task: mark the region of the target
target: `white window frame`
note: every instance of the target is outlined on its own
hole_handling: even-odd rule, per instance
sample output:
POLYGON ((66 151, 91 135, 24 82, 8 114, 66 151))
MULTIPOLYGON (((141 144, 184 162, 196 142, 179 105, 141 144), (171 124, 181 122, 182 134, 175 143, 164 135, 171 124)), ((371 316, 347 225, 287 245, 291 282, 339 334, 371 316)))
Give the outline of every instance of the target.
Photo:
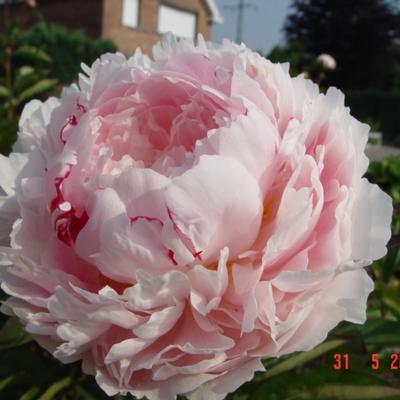
POLYGON ((122 4, 121 21, 122 26, 130 28, 136 28, 139 26, 140 14, 140 6, 141 0, 122 0, 122 4), (136 13, 132 12, 135 9, 136 13))
POLYGON ((168 3, 160 2, 158 10, 157 32, 161 34, 171 32, 178 36, 193 39, 196 37, 198 30, 198 15, 196 11, 191 9, 182 8, 168 3), (194 17, 193 33, 189 36, 187 35, 183 35, 179 34, 179 32, 171 30, 170 28, 166 29, 161 29, 160 25, 161 21, 162 7, 165 9, 169 9, 174 11, 178 14, 181 13, 182 15, 186 14, 194 17))

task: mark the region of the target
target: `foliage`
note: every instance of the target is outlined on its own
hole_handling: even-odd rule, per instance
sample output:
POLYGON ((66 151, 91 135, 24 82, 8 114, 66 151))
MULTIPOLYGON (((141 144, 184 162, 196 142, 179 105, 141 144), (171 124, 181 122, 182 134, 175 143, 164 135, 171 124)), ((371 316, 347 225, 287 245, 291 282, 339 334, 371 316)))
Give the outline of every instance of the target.
POLYGON ((75 80, 80 71, 80 64, 83 63, 90 65, 101 55, 107 52, 116 52, 117 48, 110 40, 104 39, 93 39, 85 36, 83 32, 73 32, 60 25, 52 24, 42 22, 37 24, 22 34, 21 39, 21 43, 28 46, 35 46, 40 48, 52 56, 53 62, 50 70, 50 74, 63 84, 68 84, 75 80))
POLYGON ((372 120, 380 122, 380 128, 383 134, 383 139, 385 143, 395 144, 400 145, 400 131, 399 118, 398 114, 400 110, 400 91, 387 92, 379 90, 374 90, 351 91, 346 93, 346 103, 350 108, 353 115, 357 118, 363 121, 368 122, 372 120))
POLYGON ((275 63, 280 63, 289 62, 290 66, 290 72, 289 70, 291 76, 296 76, 305 71, 310 61, 305 54, 303 45, 297 41, 292 41, 294 42, 289 42, 286 46, 280 45, 275 46, 267 56, 269 60, 275 63))
POLYGON ((17 131, 17 125, 18 123, 16 119, 13 119, 9 121, 0 116, 0 153, 8 155, 11 150, 11 148, 16 139, 17 131))
POLYGON ((393 87, 396 64, 400 62, 399 52, 395 50, 395 41, 400 38, 400 13, 394 2, 384 0, 292 0, 291 12, 288 16, 285 25, 285 31, 288 42, 297 41, 302 43, 307 55, 313 58, 324 52, 333 56, 337 62, 337 68, 330 76, 328 84, 345 89, 359 89, 370 87, 387 89, 393 87))
POLYGON ((104 52, 116 52, 116 47, 112 42, 102 39, 90 39, 80 32, 72 32, 61 26, 47 24, 41 21, 26 31, 21 31, 16 20, 10 23, 5 33, 0 36, 0 152, 6 154, 10 152, 12 144, 15 140, 17 128, 17 116, 27 102, 33 98, 45 98, 53 93, 58 93, 62 86, 72 83, 80 71, 80 66, 82 62, 90 64, 104 52))
POLYGON ((8 27, 4 35, 0 35, 0 42, 2 45, 2 50, 0 53, 0 151, 6 153, 10 151, 11 146, 15 139, 17 121, 17 117, 26 102, 35 97, 39 97, 42 95, 48 95, 57 84, 57 80, 50 76, 50 70, 52 63, 52 59, 48 53, 38 47, 25 45, 21 41, 21 32, 15 20, 8 27))
MULTIPOLYGON (((370 164, 366 177, 372 182, 377 184, 387 193, 392 197, 394 206, 394 214, 392 224, 392 234, 395 236, 400 234, 400 157, 390 157, 380 162, 373 162, 370 164)), ((400 268, 400 264, 395 266, 400 268)), ((387 269, 385 269, 385 270, 387 274, 387 269)))
POLYGON ((294 77, 302 73, 307 77, 318 83, 322 90, 326 89, 327 76, 329 78, 332 72, 323 67, 323 65, 315 58, 306 53, 303 44, 298 41, 292 41, 284 45, 276 45, 266 57, 266 58, 275 63, 284 63, 288 62, 290 67, 289 72, 292 77, 294 77))
MULTIPOLYGON (((399 92, 400 92, 400 62, 397 62, 395 66, 394 73, 395 76, 393 84, 393 90, 399 92)), ((396 60, 400 60, 400 44, 399 42, 394 45, 394 49, 393 49, 395 56, 396 60)))
POLYGON ((54 360, 52 356, 32 342, 30 343, 9 349, 1 350, 0 355, 0 398, 5 399, 36 400, 50 400, 54 399, 73 400, 105 400, 110 398, 98 388, 93 378, 83 375, 80 371, 80 365, 76 363, 65 366, 54 360))

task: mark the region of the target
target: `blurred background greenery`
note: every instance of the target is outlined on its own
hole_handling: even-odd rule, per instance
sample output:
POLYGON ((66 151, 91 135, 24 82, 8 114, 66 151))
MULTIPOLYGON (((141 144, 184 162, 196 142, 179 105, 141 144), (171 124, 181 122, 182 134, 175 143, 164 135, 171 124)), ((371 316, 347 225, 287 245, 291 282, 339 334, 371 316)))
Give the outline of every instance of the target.
MULTIPOLYGON (((390 157, 371 163, 367 175, 369 180, 376 183, 392 197, 395 211, 392 226, 393 234, 386 257, 372 265, 368 270, 377 285, 368 302, 368 319, 364 326, 342 323, 333 330, 326 341, 312 351, 264 361, 268 372, 258 374, 253 381, 244 385, 234 394, 228 396, 230 400, 333 399, 341 400, 374 399, 400 399, 400 169, 400 157, 390 157), (341 369, 333 368, 340 361, 341 369)), ((384 145, 400 145, 400 24, 399 10, 392 3, 381 0, 336 1, 326 0, 292 0, 292 7, 285 23, 286 45, 277 46, 266 56, 275 62, 291 62, 291 75, 305 73, 319 83, 322 89, 334 84, 345 92, 347 103, 356 117, 382 132, 384 145), (329 69, 316 59, 322 52, 332 55, 337 63, 336 69, 329 69)), ((73 82, 79 74, 81 61, 89 65, 100 55, 109 51, 116 51, 116 47, 110 40, 89 38, 82 32, 69 31, 65 27, 46 23, 35 6, 27 4, 24 11, 37 22, 24 27, 24 17, 5 20, 0 37, 0 152, 6 155, 10 152, 16 137, 18 119, 24 105, 33 98, 45 99, 50 95, 58 95, 62 87, 73 82)), ((16 319, 0 315, 0 399, 11 400, 99 400, 108 398, 96 385, 93 378, 81 374, 79 363, 64 366, 33 342, 23 330, 16 319)))
POLYGON ((35 7, 26 6, 24 12, 37 22, 28 28, 24 27, 24 14, 19 18, 11 18, 4 13, 6 20, 3 24, 5 29, 0 35, 0 153, 8 154, 16 138, 18 118, 25 104, 33 98, 45 99, 51 95, 59 95, 62 87, 72 83, 76 80, 81 70, 80 66, 82 62, 91 65, 96 58, 105 53, 117 51, 117 47, 109 40, 100 38, 94 39, 86 36, 83 32, 67 30, 64 26, 46 23, 35 7))

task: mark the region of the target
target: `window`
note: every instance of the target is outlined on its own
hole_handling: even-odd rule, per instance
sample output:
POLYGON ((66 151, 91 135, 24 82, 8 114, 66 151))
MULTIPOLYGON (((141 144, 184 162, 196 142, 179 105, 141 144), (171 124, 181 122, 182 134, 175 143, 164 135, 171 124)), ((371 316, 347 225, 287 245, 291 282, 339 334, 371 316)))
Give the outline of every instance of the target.
POLYGON ((171 32, 178 36, 183 37, 194 39, 196 34, 196 14, 192 12, 175 8, 167 5, 161 4, 159 8, 158 25, 158 32, 162 33, 171 32))
POLYGON ((127 27, 134 28, 138 26, 139 14, 139 10, 140 0, 123 0, 122 9, 122 25, 127 27))

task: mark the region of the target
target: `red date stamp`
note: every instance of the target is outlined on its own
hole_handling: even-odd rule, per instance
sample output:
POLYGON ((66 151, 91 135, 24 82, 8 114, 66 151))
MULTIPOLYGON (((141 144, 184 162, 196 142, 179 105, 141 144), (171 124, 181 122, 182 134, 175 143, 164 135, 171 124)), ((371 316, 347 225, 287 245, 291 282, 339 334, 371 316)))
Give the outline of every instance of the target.
MULTIPOLYGON (((381 369, 383 363, 389 362, 388 366, 390 370, 400 370, 400 354, 396 353, 391 353, 393 354, 388 355, 389 359, 385 360, 380 359, 378 353, 371 353, 370 356, 370 368, 373 370, 377 370, 381 369)), ((336 370, 346 370, 350 369, 350 357, 349 353, 334 353, 333 356, 333 362, 332 367, 336 370)))

